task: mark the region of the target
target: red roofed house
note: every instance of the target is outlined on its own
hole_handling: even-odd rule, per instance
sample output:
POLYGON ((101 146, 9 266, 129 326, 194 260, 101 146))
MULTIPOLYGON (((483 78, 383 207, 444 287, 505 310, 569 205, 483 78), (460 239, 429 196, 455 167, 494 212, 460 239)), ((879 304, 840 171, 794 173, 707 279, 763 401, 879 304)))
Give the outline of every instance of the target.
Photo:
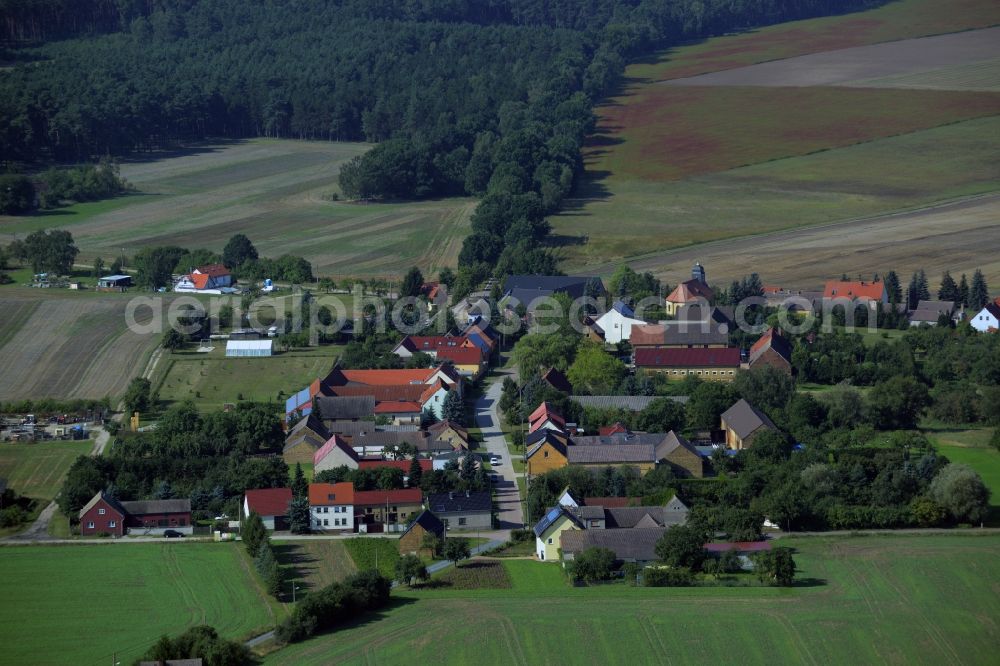
POLYGON ((877 303, 888 304, 888 297, 884 282, 880 281, 876 282, 835 280, 826 282, 823 296, 824 302, 841 301, 845 300, 867 304, 873 309, 877 308, 877 303))
MULTIPOLYGON (((389 460, 381 458, 359 459, 358 466, 359 469, 370 469, 393 468, 402 470, 408 476, 412 462, 410 459, 395 460, 389 460)), ((433 468, 433 461, 428 458, 418 458, 418 463, 422 472, 430 472, 433 468)))
POLYGON ((196 268, 189 274, 183 276, 175 286, 174 290, 180 292, 215 290, 231 287, 233 283, 232 275, 226 267, 220 264, 212 264, 196 268))
POLYGON ((336 484, 324 483, 310 483, 308 492, 310 508, 311 528, 318 531, 345 531, 352 532, 354 528, 354 488, 352 482, 342 482, 336 484))
POLYGON ((436 359, 439 352, 443 350, 475 346, 466 336, 458 336, 446 335, 444 336, 407 336, 393 349, 393 353, 402 358, 408 358, 419 352, 425 353, 436 359))
POLYGON ((643 348, 635 350, 635 368, 662 373, 672 380, 679 380, 688 375, 695 375, 707 381, 733 381, 741 366, 741 354, 739 348, 670 348, 664 349, 643 348))
POLYGON ((314 474, 342 466, 346 466, 351 469, 359 469, 359 457, 353 448, 338 434, 334 434, 327 440, 325 444, 316 451, 313 457, 313 466, 314 474))
POLYGON ((447 348, 438 351, 436 359, 451 363, 460 376, 469 378, 474 381, 480 377, 485 370, 487 366, 482 350, 478 347, 471 343, 466 347, 447 348))
POLYGON ((535 411, 530 414, 528 419, 529 425, 528 434, 544 429, 552 430, 560 433, 565 430, 565 421, 562 416, 557 413, 544 401, 535 411))
POLYGON ((599 436, 608 436, 618 434, 630 434, 629 428, 620 422, 616 422, 610 426, 606 426, 599 428, 599 436))
POLYGON ((243 518, 249 516, 250 512, 255 512, 260 516, 266 528, 272 530, 288 530, 288 524, 287 517, 289 504, 292 500, 292 492, 290 488, 273 488, 269 489, 246 490, 243 508, 243 518))
POLYGON ((751 348, 748 359, 749 367, 753 369, 758 367, 769 366, 791 375, 792 371, 792 361, 791 356, 792 352, 791 343, 778 331, 771 326, 751 348))
POLYGON ((423 493, 418 487, 398 490, 355 491, 354 507, 355 523, 359 532, 389 532, 402 531, 412 518, 422 511, 423 493))

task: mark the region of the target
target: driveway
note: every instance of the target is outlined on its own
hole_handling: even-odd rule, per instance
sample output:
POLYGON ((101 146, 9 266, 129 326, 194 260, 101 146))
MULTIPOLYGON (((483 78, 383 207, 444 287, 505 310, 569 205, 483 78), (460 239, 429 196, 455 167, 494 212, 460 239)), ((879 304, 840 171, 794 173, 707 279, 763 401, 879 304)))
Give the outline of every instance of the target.
POLYGON ((475 407, 475 422, 482 432, 483 441, 480 450, 499 455, 502 461, 500 465, 494 467, 494 472, 502 478, 496 485, 500 525, 501 529, 512 529, 524 527, 523 510, 513 468, 507 442, 500 427, 500 421, 497 410, 497 405, 502 393, 502 380, 498 379, 489 385, 484 395, 477 400, 475 407))

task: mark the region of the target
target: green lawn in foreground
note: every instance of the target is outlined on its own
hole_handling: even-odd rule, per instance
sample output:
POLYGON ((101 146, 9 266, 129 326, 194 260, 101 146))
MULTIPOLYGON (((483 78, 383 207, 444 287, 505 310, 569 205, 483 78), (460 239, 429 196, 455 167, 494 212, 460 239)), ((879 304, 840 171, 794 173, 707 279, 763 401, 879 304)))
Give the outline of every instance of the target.
POLYGON ((50 441, 34 443, 0 443, 0 477, 7 479, 8 485, 19 494, 45 501, 53 499, 61 488, 65 474, 76 458, 82 455, 88 455, 93 445, 91 439, 80 441, 50 441))
POLYGON ((398 539, 394 538, 372 537, 363 536, 347 539, 342 542, 355 567, 359 571, 364 571, 376 569, 391 580, 395 575, 395 565, 399 558, 398 539))
POLYGON ((115 651, 121 664, 130 664, 163 634, 175 634, 197 624, 210 624, 227 638, 242 639, 271 627, 276 620, 270 604, 252 576, 237 544, 113 544, 93 546, 54 546, 2 547, 0 554, 0 642, 4 647, 4 664, 109 664, 115 651))
POLYGON ((957 536, 790 539, 784 544, 796 547, 801 584, 793 589, 751 588, 640 589, 617 585, 591 589, 564 587, 556 565, 523 561, 505 562, 515 587, 509 590, 442 591, 393 593, 401 601, 374 620, 281 650, 265 658, 267 664, 443 663, 448 664, 703 664, 707 663, 906 664, 995 664, 1000 601, 988 582, 1000 577, 1000 536, 957 536), (523 592, 529 576, 537 586, 535 592, 523 592))

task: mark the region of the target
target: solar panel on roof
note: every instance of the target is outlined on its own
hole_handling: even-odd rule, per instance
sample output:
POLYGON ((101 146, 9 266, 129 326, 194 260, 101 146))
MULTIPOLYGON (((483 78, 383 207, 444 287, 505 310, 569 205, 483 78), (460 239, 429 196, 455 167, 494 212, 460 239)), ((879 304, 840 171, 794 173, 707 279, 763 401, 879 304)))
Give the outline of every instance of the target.
POLYGON ((552 508, 546 516, 547 520, 553 520, 558 517, 561 512, 560 508, 552 508))

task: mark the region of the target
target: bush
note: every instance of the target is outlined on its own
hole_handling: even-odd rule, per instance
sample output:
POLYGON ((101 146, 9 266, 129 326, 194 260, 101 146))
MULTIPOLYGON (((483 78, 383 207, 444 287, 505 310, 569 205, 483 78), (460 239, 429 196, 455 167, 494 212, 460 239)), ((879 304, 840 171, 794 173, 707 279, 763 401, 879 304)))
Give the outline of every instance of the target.
POLYGON ((963 464, 951 463, 940 470, 930 484, 929 497, 946 509, 955 521, 982 522, 988 512, 990 492, 978 474, 970 467, 963 464))
POLYGON ((685 568, 677 568, 649 567, 644 570, 643 575, 643 584, 647 587, 679 587, 692 586, 696 583, 694 576, 690 570, 685 568))
POLYGON ((515 543, 521 543, 534 540, 534 532, 530 529, 513 529, 510 533, 510 540, 515 543))
POLYGON ((570 572, 573 576, 586 582, 594 582, 608 580, 612 577, 616 558, 614 552, 606 548, 591 547, 586 549, 577 555, 569 567, 570 572))
POLYGON ((6 508, 0 511, 0 527, 15 527, 24 523, 28 517, 28 513, 19 506, 14 505, 6 508))
POLYGON ((295 609, 291 615, 276 628, 276 638, 284 643, 302 641, 320 631, 331 629, 364 613, 384 607, 389 601, 391 586, 391 581, 375 571, 366 571, 351 576, 341 583, 335 583, 307 596, 295 609))
POLYGON ((169 660, 196 659, 201 658, 205 666, 239 666, 252 663, 250 651, 241 643, 227 640, 219 637, 215 629, 209 626, 204 625, 191 628, 173 639, 163 635, 143 656, 141 660, 163 663, 169 660))

